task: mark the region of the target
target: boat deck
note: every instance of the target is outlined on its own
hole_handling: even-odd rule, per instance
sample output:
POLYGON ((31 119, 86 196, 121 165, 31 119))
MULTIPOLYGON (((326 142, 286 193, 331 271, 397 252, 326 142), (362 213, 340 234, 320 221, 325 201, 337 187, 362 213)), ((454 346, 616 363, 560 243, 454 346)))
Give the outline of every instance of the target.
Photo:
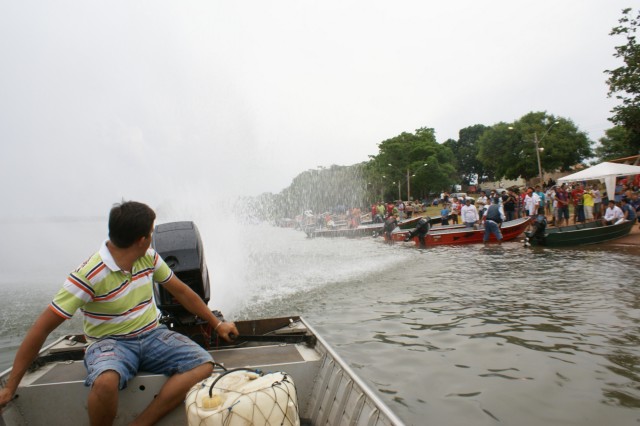
MULTIPOLYGON (((48 364, 26 375, 17 393, 17 397, 11 405, 13 409, 3 413, 7 424, 40 424, 57 425, 68 424, 70 418, 81 424, 88 419, 85 404, 69 405, 69 398, 87 401, 88 389, 84 384, 86 370, 82 361, 67 361, 48 364)), ((300 398, 308 401, 313 389, 314 382, 322 363, 322 355, 303 344, 279 344, 273 345, 239 347, 212 351, 215 361, 230 369, 240 367, 256 368, 266 372, 273 371, 285 371, 295 378, 295 384, 300 398)), ((163 375, 140 372, 120 394, 120 402, 119 413, 125 413, 117 419, 116 424, 127 424, 155 397, 166 380, 163 375)), ((187 425, 184 407, 179 406, 158 424, 163 425, 187 425)))
MULTIPOLYGON (((354 425, 387 426, 403 424, 367 386, 309 326, 310 333, 315 339, 300 343, 283 343, 247 342, 241 345, 210 350, 215 361, 228 369, 244 367, 260 370, 264 372, 286 372, 295 382, 301 425, 354 425)), ((16 399, 9 404, 0 417, 0 424, 9 426, 46 424, 50 426, 68 425, 70 421, 78 425, 89 424, 86 403, 89 389, 83 384, 87 373, 80 359, 85 345, 71 340, 61 340, 46 349, 37 367, 25 375, 16 394, 16 399)), ((118 414, 114 425, 128 425, 156 396, 168 378, 162 375, 141 372, 120 392, 118 414)), ((160 421, 157 425, 187 425, 185 406, 179 406, 160 421)), ((256 327, 253 331, 260 332, 261 322, 249 324, 256 327)), ((8 369, 0 377, 0 381, 6 380, 8 369)))
MULTIPOLYGON (((241 367, 257 367, 265 365, 273 365, 274 360, 283 365, 305 362, 306 360, 294 345, 271 345, 266 346, 218 350, 213 352, 214 360, 229 369, 241 367)), ((54 385, 59 383, 84 382, 87 373, 82 361, 64 362, 55 363, 39 372, 34 372, 26 376, 23 382, 33 386, 42 385, 54 385)), ((155 376, 151 373, 140 372, 137 376, 155 376)))

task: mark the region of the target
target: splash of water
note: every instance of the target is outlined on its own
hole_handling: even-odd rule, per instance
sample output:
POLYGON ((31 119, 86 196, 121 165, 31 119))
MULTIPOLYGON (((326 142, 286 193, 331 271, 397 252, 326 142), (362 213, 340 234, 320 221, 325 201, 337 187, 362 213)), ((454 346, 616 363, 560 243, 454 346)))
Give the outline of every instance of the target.
POLYGON ((310 239, 301 231, 275 227, 265 222, 246 222, 245 217, 237 208, 231 211, 218 208, 225 203, 203 201, 187 204, 166 204, 158 208, 158 223, 180 220, 193 220, 200 230, 211 280, 211 308, 222 310, 226 316, 232 316, 238 312, 250 310, 254 306, 287 300, 291 296, 334 283, 347 281, 355 277, 362 277, 385 269, 398 260, 388 257, 384 245, 373 245, 367 240, 327 239, 310 239))

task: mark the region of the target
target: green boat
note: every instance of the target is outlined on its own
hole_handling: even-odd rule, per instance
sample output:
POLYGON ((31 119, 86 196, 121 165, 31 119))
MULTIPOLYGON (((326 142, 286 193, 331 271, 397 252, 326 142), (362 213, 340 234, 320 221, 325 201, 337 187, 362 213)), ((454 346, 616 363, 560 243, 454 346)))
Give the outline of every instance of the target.
POLYGON ((530 231, 526 231, 525 246, 533 246, 564 247, 599 243, 626 236, 631 230, 636 221, 624 221, 620 223, 611 225, 605 225, 598 221, 584 223, 560 227, 546 228, 543 232, 530 231))

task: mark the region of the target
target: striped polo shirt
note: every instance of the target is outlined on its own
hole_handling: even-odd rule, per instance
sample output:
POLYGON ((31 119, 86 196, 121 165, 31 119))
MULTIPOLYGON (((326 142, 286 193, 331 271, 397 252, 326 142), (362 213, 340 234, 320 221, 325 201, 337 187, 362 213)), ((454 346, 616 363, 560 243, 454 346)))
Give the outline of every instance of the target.
POLYGON ((49 306, 56 314, 69 320, 79 308, 82 312, 84 320, 84 333, 90 339, 99 339, 107 336, 120 337, 131 337, 158 326, 158 312, 153 296, 153 281, 163 285, 172 277, 173 273, 163 260, 153 249, 149 249, 146 254, 135 261, 131 272, 121 270, 116 264, 105 242, 100 250, 69 275, 49 306))

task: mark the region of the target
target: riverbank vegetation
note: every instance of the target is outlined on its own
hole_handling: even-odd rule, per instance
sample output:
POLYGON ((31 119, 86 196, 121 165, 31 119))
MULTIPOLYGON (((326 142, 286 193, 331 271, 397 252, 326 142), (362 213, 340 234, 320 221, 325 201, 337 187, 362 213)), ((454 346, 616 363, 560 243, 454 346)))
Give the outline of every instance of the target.
POLYGON ((624 38, 624 43, 616 47, 613 56, 622 60, 623 64, 614 70, 605 70, 610 96, 619 100, 620 104, 612 109, 609 120, 614 124, 596 144, 571 118, 555 115, 546 111, 532 111, 515 120, 488 124, 472 124, 460 130, 458 140, 437 141, 434 129, 426 126, 412 132, 406 131, 378 143, 378 152, 369 156, 369 160, 356 165, 323 167, 303 172, 294 179, 291 185, 278 194, 265 194, 245 201, 263 219, 294 216, 308 210, 316 212, 329 211, 337 207, 366 207, 379 200, 416 199, 429 198, 443 190, 450 190, 453 184, 468 185, 503 179, 523 178, 527 180, 538 177, 540 172, 571 171, 577 164, 594 163, 638 154, 640 149, 640 47, 636 40, 636 32, 640 24, 640 12, 635 16, 633 9, 624 9, 617 27, 613 28, 610 35, 624 38))

